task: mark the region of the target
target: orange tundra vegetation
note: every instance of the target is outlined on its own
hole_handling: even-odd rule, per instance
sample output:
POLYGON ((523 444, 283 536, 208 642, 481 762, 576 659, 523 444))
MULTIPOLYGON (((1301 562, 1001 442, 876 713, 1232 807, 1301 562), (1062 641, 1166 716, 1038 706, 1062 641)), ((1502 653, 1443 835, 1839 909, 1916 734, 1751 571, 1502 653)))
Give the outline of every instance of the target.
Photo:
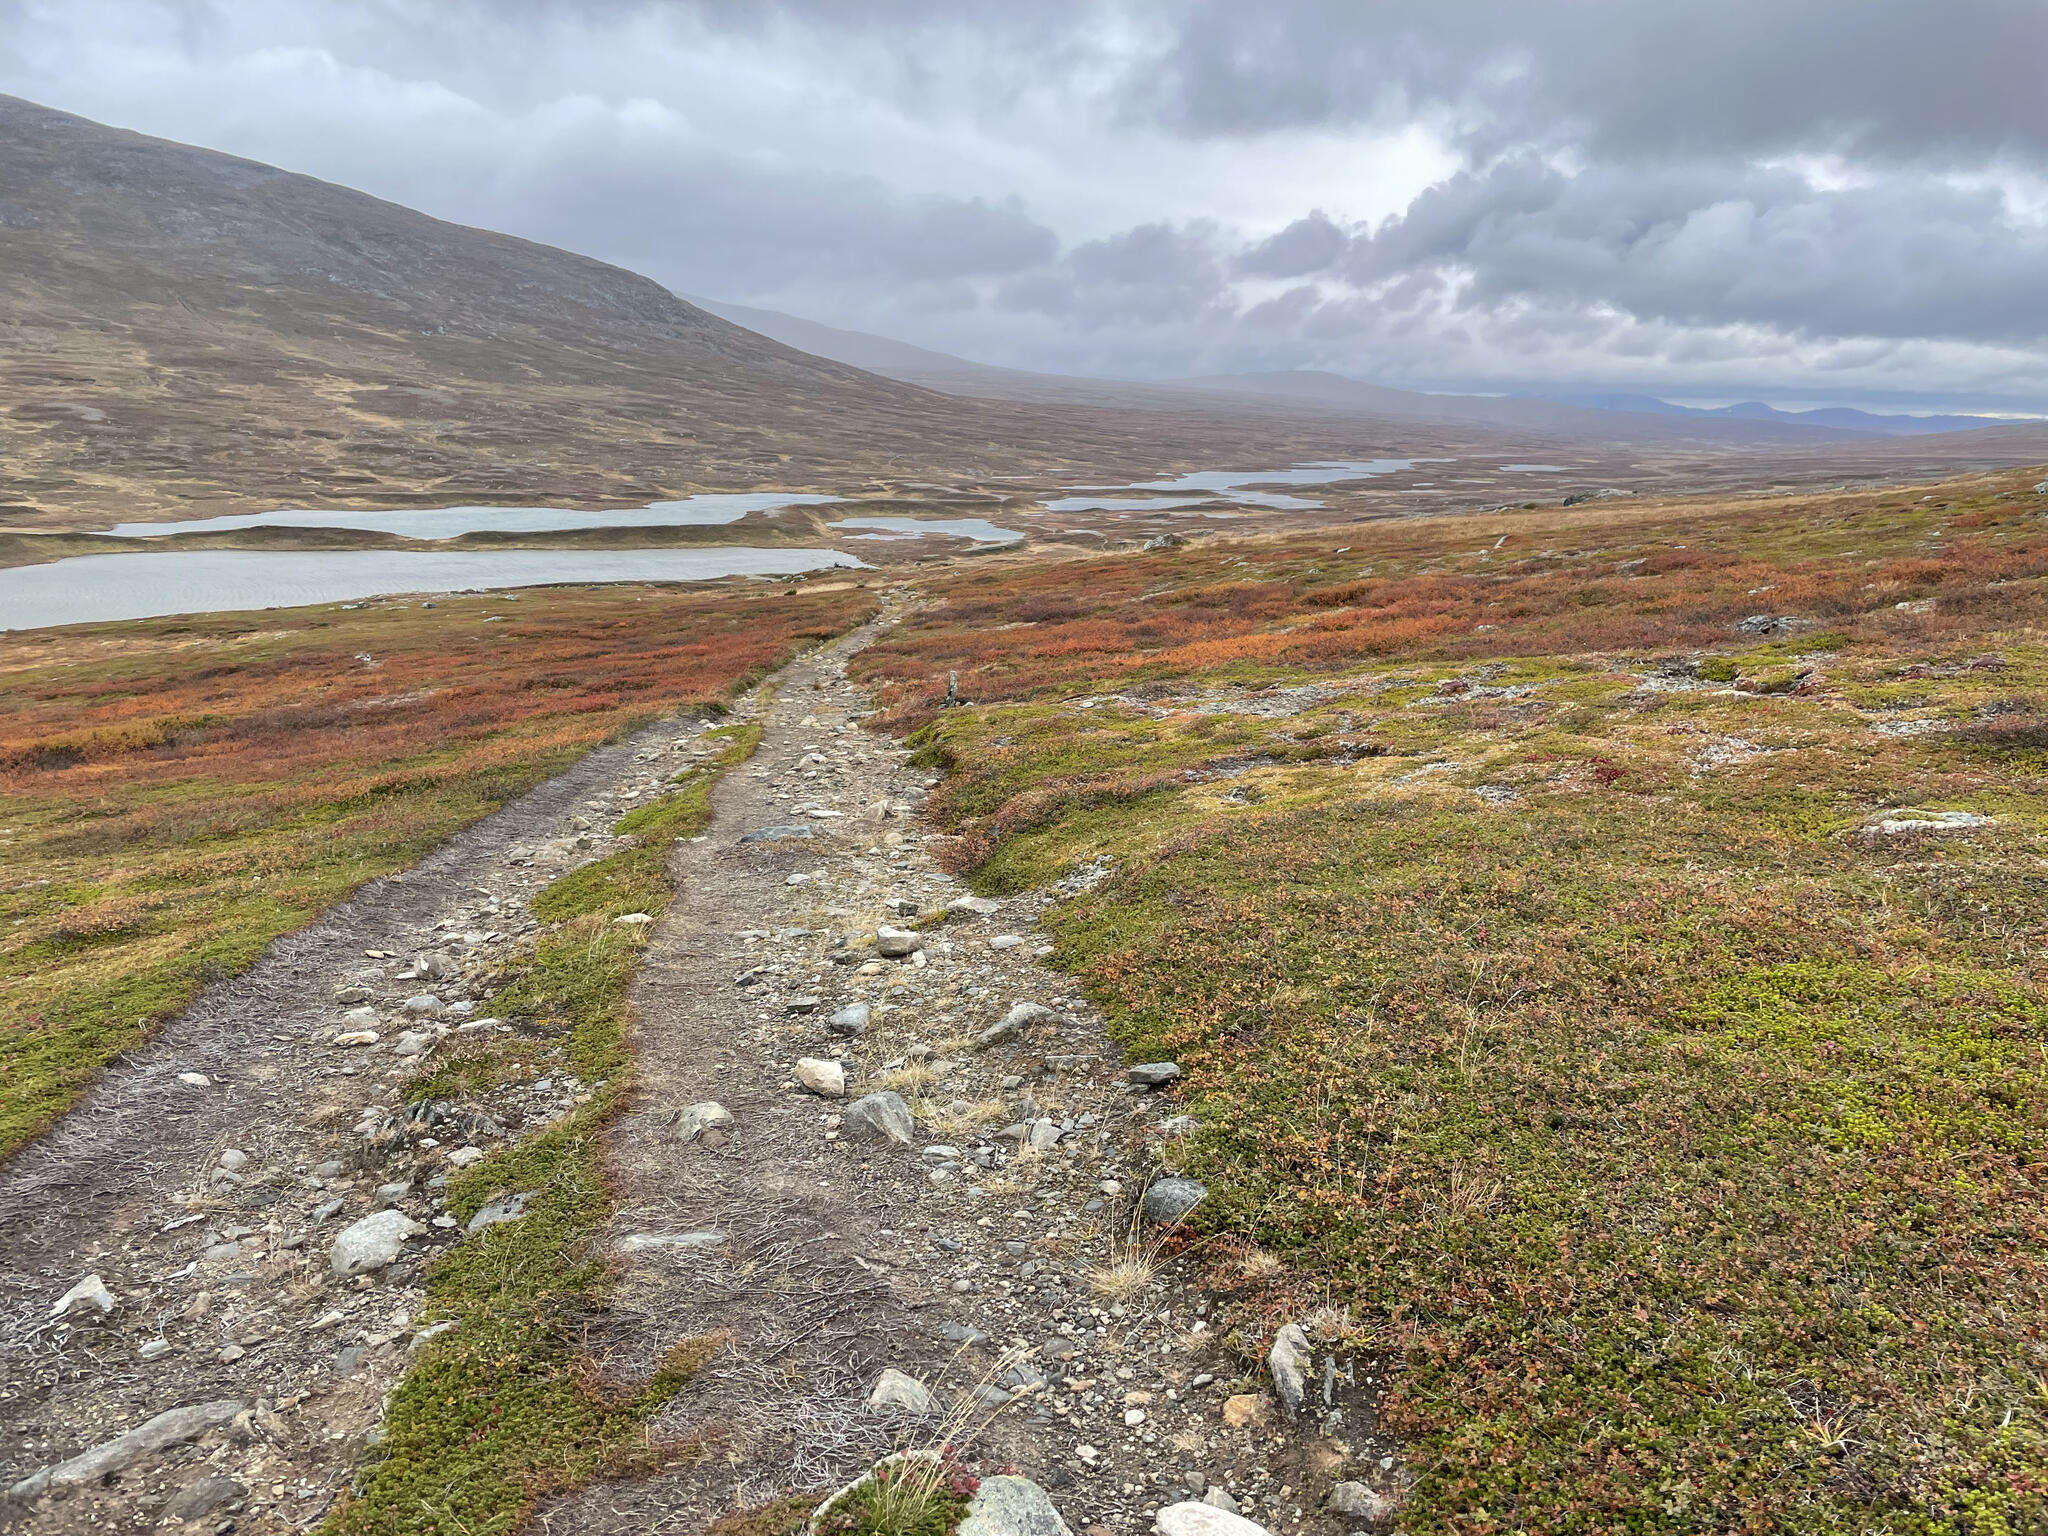
POLYGON ((233 973, 366 879, 406 867, 448 836, 554 774, 593 746, 676 711, 721 712, 724 699, 781 664, 801 644, 843 631, 872 611, 869 594, 847 586, 800 594, 734 584, 696 588, 645 586, 578 588, 81 626, 0 636, 0 994, 0 1153, 52 1122, 106 1060, 140 1041, 210 979, 233 973))
POLYGON ((1613 1531, 2009 1536, 2048 1530, 2048 976, 2041 965, 2048 925, 2048 506, 2030 473, 1900 489, 1387 522, 1052 565, 1016 558, 932 585, 935 600, 855 660, 927 763, 950 770, 929 804, 953 864, 989 895, 1064 882, 1041 924, 1135 1060, 1176 1059, 1192 1133, 1158 1142, 1161 1165, 1208 1182, 1187 1261, 1205 1263, 1251 1370, 1281 1320, 1299 1321, 1381 1384, 1373 1424, 1402 1441, 1401 1464, 1345 1466, 1399 1502, 1409 1536, 1602 1536, 1613 1531), (944 707, 945 673, 957 669, 966 708, 944 707))

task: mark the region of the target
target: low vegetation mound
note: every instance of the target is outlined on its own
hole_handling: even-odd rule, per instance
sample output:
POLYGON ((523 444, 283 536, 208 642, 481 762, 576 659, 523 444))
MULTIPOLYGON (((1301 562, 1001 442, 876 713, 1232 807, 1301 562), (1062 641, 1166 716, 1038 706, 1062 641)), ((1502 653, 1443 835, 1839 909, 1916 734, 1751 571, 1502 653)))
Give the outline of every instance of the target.
POLYGON ((1865 493, 1353 526, 1311 539, 1203 543, 1138 557, 963 575, 857 664, 949 783, 933 799, 956 865, 991 893, 1060 880, 1071 894, 1047 922, 1137 1059, 1178 1058, 1199 1128, 1171 1157, 1216 1191, 1198 1218, 1257 1262, 1216 1265, 1249 1351, 1303 1309, 1394 1367, 1382 1421, 1410 1442, 1409 1532, 1856 1531, 1992 1536, 2048 1523, 2044 1166, 2043 770, 2048 767, 2048 527, 2026 476, 1865 493))
POLYGON ((561 770, 585 751, 667 713, 722 710, 724 698, 779 665, 799 644, 843 631, 870 611, 869 594, 849 586, 803 594, 735 585, 702 588, 602 587, 83 626, 0 637, 0 850, 0 1154, 47 1126, 113 1056, 139 1043, 210 981, 233 973, 367 879, 405 868, 451 834, 561 770))

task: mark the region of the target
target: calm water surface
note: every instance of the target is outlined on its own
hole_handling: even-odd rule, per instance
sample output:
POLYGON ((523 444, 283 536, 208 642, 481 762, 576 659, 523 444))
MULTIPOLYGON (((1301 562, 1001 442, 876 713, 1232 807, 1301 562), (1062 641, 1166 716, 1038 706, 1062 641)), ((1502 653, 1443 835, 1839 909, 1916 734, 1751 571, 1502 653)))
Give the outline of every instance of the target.
POLYGON ((593 512, 555 508, 468 506, 437 509, 376 511, 286 510, 168 523, 124 523, 109 531, 120 536, 155 537, 187 532, 225 531, 258 527, 341 528, 380 532, 418 539, 442 539, 479 531, 535 532, 604 527, 652 527, 729 524, 752 512, 791 506, 828 504, 844 498, 815 494, 745 493, 741 494, 706 494, 634 508, 593 512))
POLYGON ((1173 478, 1118 486, 1075 487, 1080 492, 1197 491, 1212 493, 1206 496, 1180 498, 1077 495, 1045 501, 1046 509, 1057 512, 1100 510, 1162 510, 1201 505, 1221 494, 1235 502, 1283 510, 1315 509, 1325 504, 1321 500, 1239 489, 1255 485, 1315 486, 1396 473, 1423 462, 1451 462, 1433 459, 1378 459, 1367 461, 1319 461, 1281 470, 1228 470, 1196 472, 1173 478))
POLYGON ((490 590, 547 584, 646 580, 693 581, 737 574, 788 574, 830 567, 865 568, 851 556, 825 549, 759 549, 738 547, 697 550, 440 552, 364 551, 313 553, 183 551, 75 557, 47 564, 0 569, 0 630, 191 613, 285 607, 415 592, 490 590))

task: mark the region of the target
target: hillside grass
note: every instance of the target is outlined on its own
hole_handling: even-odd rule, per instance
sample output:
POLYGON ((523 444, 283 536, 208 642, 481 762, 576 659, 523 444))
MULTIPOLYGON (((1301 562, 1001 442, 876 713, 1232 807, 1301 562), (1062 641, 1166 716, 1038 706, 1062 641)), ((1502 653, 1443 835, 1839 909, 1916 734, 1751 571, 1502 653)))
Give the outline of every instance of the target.
MULTIPOLYGON (((454 1323, 454 1329, 427 1341, 386 1407, 381 1451, 326 1522, 331 1536, 491 1536, 516 1529, 539 1498, 597 1477, 644 1471, 689 1449, 653 1442, 647 1423, 720 1347, 718 1338, 688 1338, 671 1349, 650 1381, 630 1389, 605 1383, 579 1345, 578 1324, 603 1305, 613 1276, 593 1243, 616 1207, 603 1155, 603 1133, 632 1088, 628 993, 649 929, 610 921, 632 911, 659 917, 671 898, 664 867, 673 841, 700 833, 710 820, 709 792, 724 770, 750 757, 761 735, 758 724, 707 733, 728 743, 716 759, 681 776, 674 791, 631 812, 614 827, 638 843, 554 880, 535 900, 534 911, 551 926, 489 1004, 492 1013, 525 1026, 513 1049, 591 1084, 590 1097, 560 1122, 493 1154, 449 1181, 449 1212, 463 1222, 488 1203, 517 1191, 532 1195, 525 1216, 489 1227, 444 1255, 431 1269, 422 1324, 454 1323)), ((412 1097, 458 1096, 445 1067, 412 1085, 412 1097)))
POLYGON ((51 1124, 111 1059, 139 1044, 210 982, 234 974, 366 880, 408 867, 450 835, 561 771, 583 753, 668 713, 720 710, 729 695, 776 667, 800 644, 844 631, 871 611, 870 595, 854 588, 802 594, 733 585, 572 588, 127 622, 0 635, 0 1156, 51 1124))
POLYGON ((1263 1279, 1218 1266, 1248 1349, 1280 1319, 1334 1306, 1348 1347, 1396 1359, 1381 1422, 1405 1441, 1414 1481, 1401 1529, 1421 1533, 1786 1531, 1998 1536, 2048 1529, 2047 1017, 2040 953, 2048 918, 2048 528, 2028 474, 1913 489, 1392 524, 958 578, 856 665, 946 784, 932 799, 952 863, 992 894, 1106 870, 1046 918, 1058 950, 1137 1059, 1178 1058, 1200 1130, 1174 1157, 1215 1190, 1201 1223, 1281 1260, 1263 1279), (1990 822, 1947 832, 1875 830, 1912 813, 1971 812, 1990 822), (940 707, 950 669, 971 707, 940 707), (1744 618, 1797 621, 1758 635, 1744 618))

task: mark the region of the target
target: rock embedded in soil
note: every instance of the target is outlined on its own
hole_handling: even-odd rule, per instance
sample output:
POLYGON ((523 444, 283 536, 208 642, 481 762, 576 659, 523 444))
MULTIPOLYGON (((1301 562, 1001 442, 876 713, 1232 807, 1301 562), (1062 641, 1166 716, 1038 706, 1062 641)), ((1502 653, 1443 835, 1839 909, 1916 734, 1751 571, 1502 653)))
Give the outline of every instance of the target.
POLYGON ((1029 1479, 1013 1474, 1001 1474, 982 1479, 954 1536, 1071 1536, 1071 1531, 1044 1489, 1029 1479))
POLYGON ((842 1064, 833 1060, 805 1057, 795 1063, 794 1076, 805 1089, 824 1097, 841 1098, 846 1094, 845 1070, 842 1064))
POLYGON ((867 1141, 884 1141, 907 1147, 913 1143, 915 1131, 914 1117, 906 1101, 894 1091, 880 1090, 866 1095, 847 1107, 841 1121, 841 1132, 852 1139, 867 1141))
POLYGON ((924 941, 920 934, 886 925, 879 925, 874 951, 884 958, 905 958, 923 949, 924 941))
POLYGON ((95 1484, 166 1448, 233 1421, 245 1407, 240 1401, 220 1400, 169 1410, 107 1442, 66 1461, 41 1470, 13 1485, 9 1492, 15 1499, 30 1500, 49 1494, 61 1495, 95 1484))
POLYGON ((981 918, 993 915, 998 909, 1000 904, 992 899, 972 896, 963 896, 948 902, 944 908, 948 913, 961 918, 981 918))
POLYGON ((714 1101, 703 1101, 687 1106, 678 1112, 674 1126, 676 1137, 686 1143, 704 1136, 708 1141, 733 1124, 734 1117, 724 1106, 714 1101))
POLYGON ((1270 1536, 1265 1527, 1241 1515, 1204 1502, 1187 1501, 1167 1506, 1157 1512, 1153 1529, 1157 1536, 1270 1536))
POLYGON ((1136 1085, 1147 1087, 1160 1086, 1180 1076, 1181 1069, 1178 1063, 1169 1061, 1140 1064, 1130 1067, 1126 1074, 1127 1080, 1136 1085))
POLYGON ((1221 1408, 1221 1418, 1226 1427, 1236 1429, 1264 1427, 1271 1419, 1270 1405, 1267 1399, 1257 1394, 1238 1394, 1226 1398, 1221 1408))
POLYGON ((480 1208, 470 1219, 466 1227, 467 1233, 474 1234, 488 1227, 516 1220, 524 1216, 533 1197, 532 1192, 519 1192, 480 1208))
POLYGON ((836 1010, 830 1017, 827 1028, 833 1033, 850 1037, 862 1036, 868 1028, 872 1018, 872 1008, 867 1002, 856 1002, 836 1010))
POLYGON ((246 1497, 247 1491, 243 1484, 230 1477, 219 1475, 201 1476, 167 1501, 164 1510, 165 1515, 174 1520, 194 1520, 246 1497))
POLYGON ((1298 1325, 1290 1323, 1277 1330, 1268 1357, 1268 1366, 1278 1394, 1289 1413, 1298 1413, 1306 1400, 1308 1374, 1312 1361, 1311 1348, 1304 1330, 1298 1325))
POLYGON ((1144 1217, 1149 1221, 1160 1224, 1175 1224, 1186 1218, 1207 1196, 1206 1186, 1198 1180, 1171 1177, 1156 1181, 1146 1190, 1141 1207, 1144 1217))
POLYGON ((112 1313, 118 1305, 117 1300, 97 1272, 83 1277, 51 1306, 50 1317, 54 1320, 62 1319, 77 1320, 81 1318, 96 1320, 112 1313))
POLYGON ((336 1276, 349 1277, 385 1267, 397 1260, 405 1240, 425 1232, 426 1228, 399 1210, 385 1209, 361 1218, 337 1234, 330 1256, 330 1265, 336 1276))
POLYGON ((1398 1507, 1397 1501, 1388 1495, 1378 1492, 1361 1482, 1347 1481, 1336 1484, 1331 1490, 1326 1504, 1333 1513, 1379 1523, 1388 1520, 1398 1507))
POLYGON ((866 1399, 867 1411, 878 1414, 888 1413, 922 1417, 932 1415, 937 1409, 936 1398, 922 1382, 895 1368, 886 1368, 881 1372, 866 1399))

